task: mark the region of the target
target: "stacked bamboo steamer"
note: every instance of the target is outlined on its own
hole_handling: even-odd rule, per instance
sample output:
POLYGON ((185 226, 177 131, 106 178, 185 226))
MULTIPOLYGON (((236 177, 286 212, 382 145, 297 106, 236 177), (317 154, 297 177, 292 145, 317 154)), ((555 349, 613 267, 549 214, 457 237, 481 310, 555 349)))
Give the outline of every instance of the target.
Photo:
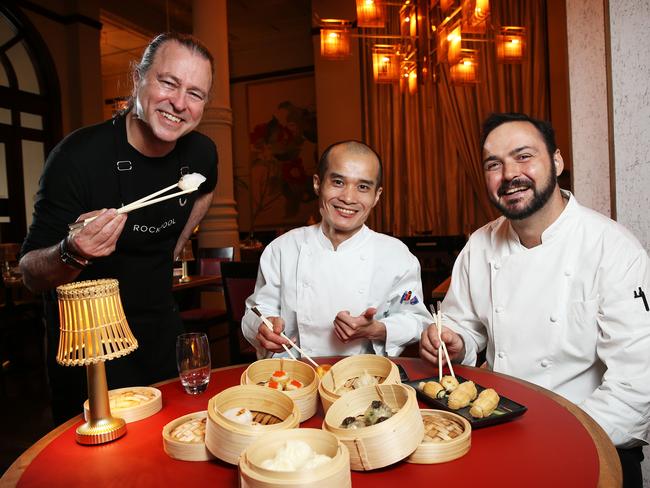
POLYGON ((259 488, 307 486, 311 488, 351 488, 350 456, 347 448, 331 433, 317 429, 292 429, 265 434, 249 445, 242 454, 239 464, 240 488, 259 488), (292 472, 268 470, 261 466, 263 461, 273 457, 278 450, 289 440, 298 440, 306 442, 314 452, 332 457, 331 461, 311 469, 292 472))
POLYGON ((401 382, 398 369, 396 365, 386 357, 370 354, 350 356, 336 362, 322 378, 318 387, 318 392, 320 396, 324 411, 327 412, 330 407, 335 401, 341 397, 340 389, 351 380, 360 376, 366 372, 372 376, 379 377, 379 384, 400 384, 401 382))
POLYGON ((251 364, 244 372, 241 377, 241 385, 251 384, 255 385, 260 383, 267 382, 273 373, 278 370, 285 371, 290 378, 300 381, 304 386, 295 390, 282 392, 295 402, 300 412, 300 423, 312 417, 316 413, 318 400, 317 390, 318 390, 319 379, 313 367, 303 362, 291 359, 281 358, 271 358, 257 361, 251 364))
POLYGON ((400 384, 383 384, 363 387, 345 394, 333 403, 326 413, 323 429, 335 435, 350 451, 350 467, 354 470, 370 470, 384 467, 404 459, 416 450, 424 437, 424 426, 417 402, 415 390, 411 386, 400 384), (339 427, 346 417, 362 415, 374 400, 380 400, 396 411, 393 416, 382 422, 365 428, 349 429, 339 427))
POLYGON ((422 409, 421 413, 425 426, 425 434, 421 443, 417 448, 405 461, 418 464, 431 464, 447 462, 459 458, 468 452, 471 446, 471 425, 468 420, 457 414, 440 410, 422 409))
POLYGON ((255 385, 241 385, 229 388, 212 397, 208 403, 208 419, 206 427, 205 444, 209 451, 216 457, 231 464, 237 464, 240 455, 248 445, 264 433, 295 428, 299 426, 300 412, 294 401, 282 392, 273 389, 255 385), (267 424, 243 425, 225 417, 222 413, 234 407, 246 408, 252 412, 265 417, 265 423, 270 420, 267 424))
POLYGON ((207 411, 201 411, 185 415, 173 420, 164 426, 162 432, 164 450, 171 458, 187 461, 206 461, 215 458, 208 450, 205 445, 205 426, 199 424, 207 418, 207 411), (191 426, 191 439, 180 440, 179 438, 174 436, 175 429, 184 425, 191 426))
MULTIPOLYGON (((153 415, 162 409, 162 396, 161 391, 153 387, 135 386, 110 390, 108 393, 111 413, 114 417, 122 418, 127 423, 138 421, 153 415)), ((90 413, 89 401, 87 400, 83 403, 84 413, 84 418, 88 422, 90 413)))

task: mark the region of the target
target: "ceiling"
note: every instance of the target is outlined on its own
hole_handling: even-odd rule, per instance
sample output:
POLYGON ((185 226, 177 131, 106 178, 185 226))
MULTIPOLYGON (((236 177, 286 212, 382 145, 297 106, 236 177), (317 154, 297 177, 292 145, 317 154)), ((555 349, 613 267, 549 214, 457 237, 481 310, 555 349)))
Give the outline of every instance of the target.
MULTIPOLYGON (((298 30, 309 30, 311 26, 311 0, 228 0, 227 5, 228 14, 229 48, 231 52, 244 51, 270 37, 276 37, 286 32, 288 37, 298 30)), ((104 77, 122 74, 129 71, 131 63, 138 60, 153 34, 144 30, 121 18, 116 13, 103 10, 101 21, 103 25, 100 45, 102 65, 102 72, 104 77)), ((191 16, 191 0, 145 0, 148 10, 167 13, 167 25, 186 25, 191 16)))

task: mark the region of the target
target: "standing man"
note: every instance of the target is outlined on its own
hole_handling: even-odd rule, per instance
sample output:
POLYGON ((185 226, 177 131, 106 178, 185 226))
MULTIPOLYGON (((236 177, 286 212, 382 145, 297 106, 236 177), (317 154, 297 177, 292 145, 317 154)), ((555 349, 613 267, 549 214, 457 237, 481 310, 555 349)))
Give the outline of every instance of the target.
POLYGON ((86 392, 83 373, 79 368, 62 368, 55 363, 59 332, 56 286, 73 281, 104 278, 119 279, 121 298, 128 321, 140 347, 128 356, 107 363, 109 387, 144 385, 175 375, 175 337, 184 330, 172 297, 173 260, 210 206, 217 178, 217 155, 215 146, 210 139, 194 131, 200 121, 212 85, 213 59, 207 49, 196 39, 188 35, 166 33, 153 38, 133 72, 133 93, 127 110, 110 121, 77 130, 56 146, 48 157, 41 180, 32 224, 23 246, 20 264, 26 287, 44 293, 49 373, 54 419, 58 423, 81 411, 86 392), (208 178, 196 192, 133 211, 128 215, 115 213, 117 208, 177 182, 186 173, 199 173, 208 178), (68 223, 98 217, 76 233, 68 233, 68 223))
POLYGON ((314 190, 319 199, 321 223, 292 230, 273 241, 262 254, 255 292, 246 302, 247 309, 242 321, 243 335, 256 347, 259 357, 281 352, 288 342, 279 335, 281 331, 298 342, 302 350, 309 355, 350 355, 371 352, 397 357, 406 345, 416 341, 424 326, 432 320, 423 303, 419 263, 400 240, 371 231, 365 224, 371 210, 378 202, 381 192, 382 165, 379 157, 368 145, 355 141, 346 141, 334 144, 325 150, 319 162, 318 174, 313 177, 314 190), (250 309, 255 306, 275 325, 272 332, 250 309))
MULTIPOLYGON (((473 233, 454 265, 450 289, 442 305, 444 330, 441 339, 446 343, 451 360, 474 366, 478 352, 486 348, 487 368, 525 379, 558 393, 577 404, 599 423, 617 447, 621 459, 625 486, 641 486, 642 445, 648 442, 650 431, 650 312, 646 295, 650 286, 648 255, 636 239, 622 226, 598 213, 579 205, 572 194, 559 188, 556 177, 564 170, 562 157, 555 144, 554 131, 550 125, 522 114, 493 114, 484 122, 482 139, 484 175, 489 198, 503 216, 473 233)), ((437 329, 432 324, 422 335, 420 352, 424 359, 437 365, 437 329)))

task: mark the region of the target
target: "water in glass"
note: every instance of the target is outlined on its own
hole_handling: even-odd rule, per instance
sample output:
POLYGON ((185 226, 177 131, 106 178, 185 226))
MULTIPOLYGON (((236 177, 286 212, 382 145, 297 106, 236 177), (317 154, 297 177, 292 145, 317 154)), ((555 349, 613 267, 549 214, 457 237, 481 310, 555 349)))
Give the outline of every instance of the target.
POLYGON ((209 383, 211 366, 209 345, 207 335, 202 333, 189 333, 179 335, 177 339, 176 348, 177 364, 181 383, 187 393, 192 394, 198 394, 204 392, 207 388, 209 383))

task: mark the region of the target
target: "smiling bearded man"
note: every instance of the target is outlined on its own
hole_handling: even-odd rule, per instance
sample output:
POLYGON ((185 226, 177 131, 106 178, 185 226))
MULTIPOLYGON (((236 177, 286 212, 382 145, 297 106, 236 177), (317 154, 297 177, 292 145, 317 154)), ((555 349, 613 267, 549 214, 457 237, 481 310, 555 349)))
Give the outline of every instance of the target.
POLYGON ((288 341, 279 335, 281 331, 294 340, 307 355, 351 355, 370 352, 397 356, 407 344, 415 342, 424 326, 431 322, 431 317, 423 303, 419 262, 400 240, 371 231, 364 223, 381 196, 382 167, 379 156, 369 147, 357 141, 345 141, 333 145, 326 149, 321 157, 317 174, 313 179, 322 219, 319 224, 292 230, 273 241, 262 254, 255 292, 246 302, 247 308, 242 324, 243 335, 255 346, 259 357, 283 352, 283 344, 288 345, 288 341), (272 332, 252 310, 256 306, 274 325, 272 332))
MULTIPOLYGON (((489 198, 504 215, 474 232, 454 265, 450 287, 442 306, 444 330, 441 334, 452 360, 475 366, 478 352, 485 350, 487 368, 525 379, 562 395, 587 412, 605 431, 617 447, 623 468, 624 486, 641 486, 641 446, 649 441, 650 383, 650 312, 645 293, 650 285, 650 270, 647 253, 630 232, 612 220, 579 204, 571 193, 559 188, 556 180, 564 165, 551 125, 522 114, 493 114, 484 122, 482 142, 484 177, 489 198)), ((426 360, 438 364, 438 330, 432 325, 422 334, 420 354, 426 360)))

